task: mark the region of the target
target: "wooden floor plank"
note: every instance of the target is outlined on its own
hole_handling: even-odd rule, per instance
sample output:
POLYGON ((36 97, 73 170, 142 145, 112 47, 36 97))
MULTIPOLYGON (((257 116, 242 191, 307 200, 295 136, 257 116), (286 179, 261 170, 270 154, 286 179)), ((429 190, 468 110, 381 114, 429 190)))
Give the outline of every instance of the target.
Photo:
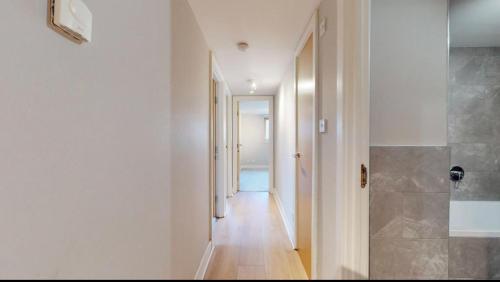
POLYGON ((215 250, 208 268, 205 279, 210 280, 277 280, 305 280, 307 276, 296 251, 293 250, 288 238, 277 207, 270 193, 242 192, 229 200, 230 214, 216 223, 214 236, 215 250))

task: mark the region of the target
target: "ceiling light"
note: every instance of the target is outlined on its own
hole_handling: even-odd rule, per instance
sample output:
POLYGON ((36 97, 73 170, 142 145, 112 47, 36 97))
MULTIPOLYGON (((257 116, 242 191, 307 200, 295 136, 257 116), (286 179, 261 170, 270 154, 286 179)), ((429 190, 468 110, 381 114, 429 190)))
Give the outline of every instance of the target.
POLYGON ((253 83, 252 81, 251 88, 253 91, 257 90, 257 85, 254 81, 253 83))
POLYGON ((256 89, 257 91, 257 83, 252 79, 250 79, 246 82, 249 84, 250 91, 254 93, 251 94, 255 93, 256 89))
POLYGON ((237 45, 238 49, 243 52, 247 51, 248 47, 249 49, 249 44, 246 42, 241 41, 243 42, 238 42, 237 45))

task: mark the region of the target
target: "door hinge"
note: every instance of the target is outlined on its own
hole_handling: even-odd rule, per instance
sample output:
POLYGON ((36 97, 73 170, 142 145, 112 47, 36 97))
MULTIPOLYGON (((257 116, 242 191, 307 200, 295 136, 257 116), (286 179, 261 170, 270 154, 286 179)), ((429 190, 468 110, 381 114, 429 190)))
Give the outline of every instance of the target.
POLYGON ((363 164, 361 166, 361 188, 365 189, 368 183, 368 171, 367 167, 363 164))
POLYGON ((218 104, 218 98, 216 95, 214 98, 214 103, 217 104, 218 104))

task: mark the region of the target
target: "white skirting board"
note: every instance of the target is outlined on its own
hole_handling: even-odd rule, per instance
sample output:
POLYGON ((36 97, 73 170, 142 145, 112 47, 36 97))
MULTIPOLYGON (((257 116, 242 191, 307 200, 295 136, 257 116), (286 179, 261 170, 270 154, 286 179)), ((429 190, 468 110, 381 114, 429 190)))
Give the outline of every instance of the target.
POLYGON ((240 167, 243 171, 244 169, 251 170, 267 170, 269 169, 269 165, 242 165, 240 167))
POLYGON ((275 201, 279 211, 286 230, 287 234, 292 246, 292 248, 296 249, 295 238, 295 233, 293 229, 292 229, 290 225, 283 206, 278 193, 277 192, 275 188, 272 194, 272 195, 275 201))
POLYGON ((195 276, 194 280, 204 280, 205 275, 209 265, 212 254, 213 254, 214 248, 213 242, 210 242, 206 249, 199 266, 195 276))

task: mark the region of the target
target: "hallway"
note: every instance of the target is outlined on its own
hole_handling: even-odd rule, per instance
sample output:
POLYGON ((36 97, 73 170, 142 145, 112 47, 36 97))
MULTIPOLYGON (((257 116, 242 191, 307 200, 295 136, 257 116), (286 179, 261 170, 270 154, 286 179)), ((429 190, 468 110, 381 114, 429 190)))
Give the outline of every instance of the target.
POLYGON ((240 280, 253 279, 308 279, 296 251, 293 250, 280 217, 279 211, 271 195, 267 193, 243 192, 238 194, 234 198, 229 199, 230 211, 227 217, 218 221, 215 228, 214 236, 215 248, 205 279, 209 280, 224 279, 236 279, 240 280))

